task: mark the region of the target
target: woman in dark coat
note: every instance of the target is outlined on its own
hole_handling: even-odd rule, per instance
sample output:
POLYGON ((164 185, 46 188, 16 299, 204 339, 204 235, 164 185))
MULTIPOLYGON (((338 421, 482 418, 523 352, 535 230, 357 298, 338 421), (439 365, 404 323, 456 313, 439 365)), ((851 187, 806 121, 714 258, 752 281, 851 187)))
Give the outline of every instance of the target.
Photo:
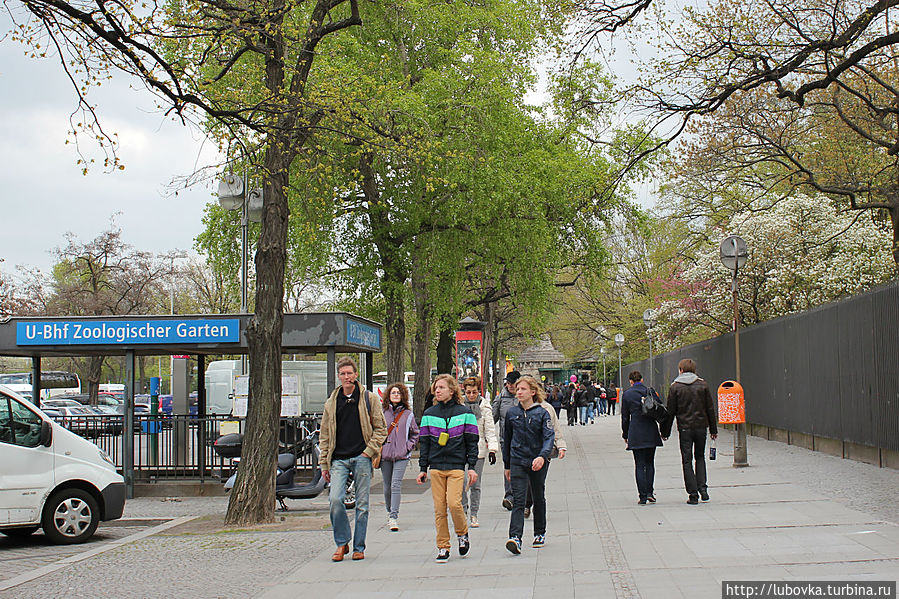
POLYGON ((628 376, 632 386, 622 393, 620 410, 623 436, 627 450, 632 451, 635 463, 635 473, 640 505, 657 502, 653 491, 654 478, 654 458, 656 447, 662 446, 658 423, 652 418, 642 414, 641 399, 649 393, 642 381, 642 374, 638 371, 634 371, 628 376))

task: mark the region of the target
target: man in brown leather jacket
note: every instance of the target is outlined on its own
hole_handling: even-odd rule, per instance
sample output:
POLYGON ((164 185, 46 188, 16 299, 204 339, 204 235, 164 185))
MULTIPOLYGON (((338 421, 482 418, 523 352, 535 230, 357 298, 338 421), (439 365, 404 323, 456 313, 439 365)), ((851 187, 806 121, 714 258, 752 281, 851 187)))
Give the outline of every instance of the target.
POLYGON ((692 359, 686 358, 678 363, 679 375, 671 385, 667 400, 668 417, 661 427, 662 440, 668 440, 675 417, 677 424, 685 487, 688 494, 687 504, 698 504, 701 496, 702 501, 709 501, 705 456, 707 428, 712 439, 717 439, 717 425, 716 406, 707 383, 695 374, 696 365, 692 359))

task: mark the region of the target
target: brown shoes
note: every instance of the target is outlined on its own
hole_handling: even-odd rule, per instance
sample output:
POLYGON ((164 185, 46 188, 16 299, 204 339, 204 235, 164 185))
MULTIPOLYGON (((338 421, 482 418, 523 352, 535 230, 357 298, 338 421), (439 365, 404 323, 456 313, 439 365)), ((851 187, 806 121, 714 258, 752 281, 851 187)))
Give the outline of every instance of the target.
POLYGON ((364 558, 364 552, 354 552, 352 556, 352 560, 363 560, 364 558))
MULTIPOLYGON (((349 553, 349 549, 348 545, 344 545, 338 547, 332 556, 332 561, 337 562, 342 561, 345 555, 349 553)), ((355 554, 353 557, 355 558, 355 554)))

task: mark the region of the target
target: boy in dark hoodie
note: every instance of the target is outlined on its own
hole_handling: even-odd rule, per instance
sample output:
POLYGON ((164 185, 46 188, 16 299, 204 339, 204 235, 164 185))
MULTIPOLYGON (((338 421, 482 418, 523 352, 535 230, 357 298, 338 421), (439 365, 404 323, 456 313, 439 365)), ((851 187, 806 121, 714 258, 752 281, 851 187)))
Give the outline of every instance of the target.
POLYGON ((432 485, 438 553, 436 559, 438 563, 444 563, 449 559, 450 539, 447 514, 448 506, 458 539, 460 556, 465 556, 470 548, 467 519, 462 506, 462 492, 466 465, 468 465, 469 487, 477 481, 476 465, 478 458, 478 445, 479 435, 476 417, 463 403, 460 389, 456 380, 450 375, 443 374, 437 376, 431 388, 436 403, 424 412, 421 422, 420 435, 420 473, 417 478, 417 484, 423 484, 427 479, 427 472, 431 470, 432 485))
POLYGON ((707 431, 712 439, 717 439, 717 426, 716 403, 706 382, 695 374, 696 364, 691 358, 681 359, 678 365, 679 375, 670 387, 667 402, 668 418, 661 424, 661 436, 663 440, 668 440, 675 418, 677 425, 685 486, 688 496, 687 504, 698 505, 700 497, 703 501, 709 501, 706 465, 704 456, 707 431))

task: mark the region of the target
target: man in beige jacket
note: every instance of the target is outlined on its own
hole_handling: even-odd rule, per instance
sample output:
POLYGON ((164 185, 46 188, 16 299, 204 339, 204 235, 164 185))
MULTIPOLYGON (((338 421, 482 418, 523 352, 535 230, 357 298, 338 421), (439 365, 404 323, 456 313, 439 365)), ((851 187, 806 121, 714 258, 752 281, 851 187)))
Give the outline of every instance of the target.
POLYGON ((364 560, 365 541, 369 512, 369 494, 373 469, 372 459, 379 455, 380 449, 387 436, 387 429, 379 397, 371 393, 356 381, 357 369, 355 362, 347 356, 338 360, 337 367, 340 386, 333 392, 324 405, 320 435, 320 464, 324 480, 330 483, 330 519, 337 548, 331 560, 339 563, 349 551, 349 541, 353 542, 352 560, 364 560), (350 472, 353 472, 356 494, 355 517, 355 528, 351 535, 350 524, 344 504, 346 485, 350 472))

